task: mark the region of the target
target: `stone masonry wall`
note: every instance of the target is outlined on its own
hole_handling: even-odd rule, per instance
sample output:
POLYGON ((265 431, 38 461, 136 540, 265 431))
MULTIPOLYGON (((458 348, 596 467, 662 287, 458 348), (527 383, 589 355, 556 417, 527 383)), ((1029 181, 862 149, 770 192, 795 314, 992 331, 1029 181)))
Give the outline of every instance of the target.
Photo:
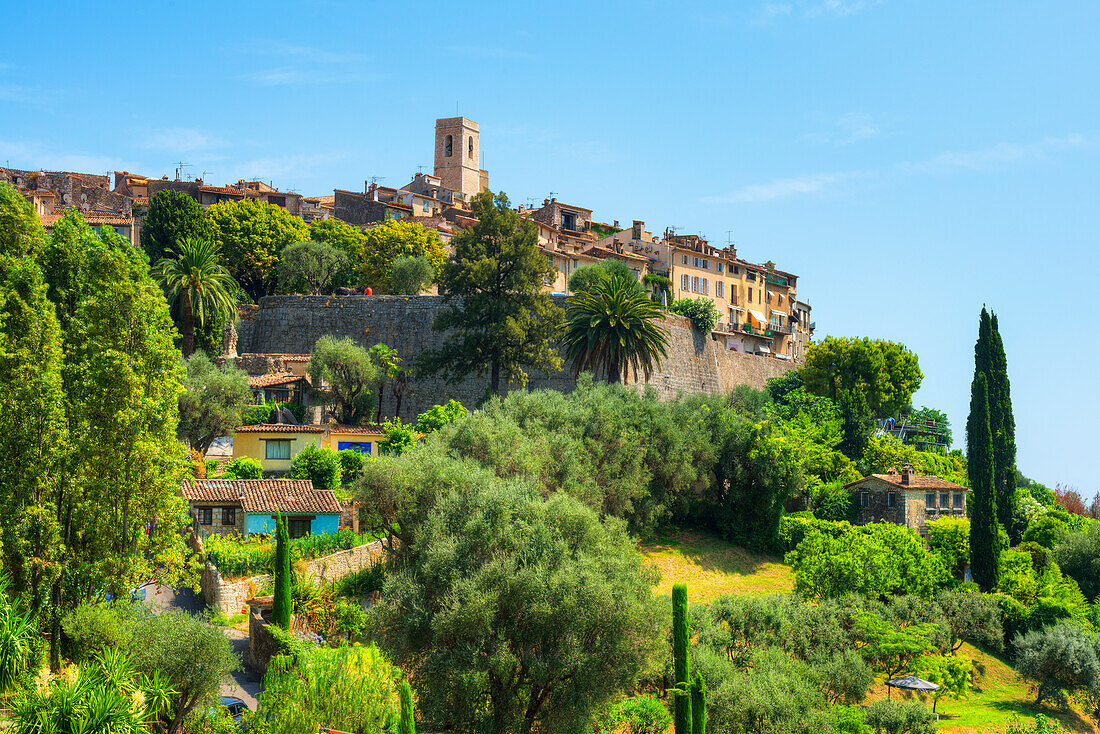
MULTIPOLYGON (((431 328, 444 299, 438 296, 269 296, 242 316, 237 350, 241 353, 303 354, 311 352, 318 338, 326 334, 351 338, 368 347, 380 342, 395 348, 408 365, 421 351, 439 346, 445 336, 431 328)), ((742 383, 761 388, 767 379, 782 374, 794 366, 783 360, 729 352, 709 337, 694 332, 688 319, 676 315, 665 318, 670 337, 669 354, 648 382, 664 400, 681 393, 723 393, 742 383)), ((468 407, 478 404, 488 389, 488 375, 448 384, 439 378, 411 378, 402 403, 401 418, 411 419, 436 404, 454 398, 468 407)), ((532 389, 552 389, 568 392, 576 386, 568 363, 561 371, 547 376, 534 372, 528 385, 532 389)), ((393 396, 387 390, 382 413, 393 415, 393 396)), ((562 307, 566 297, 555 297, 562 307)))
MULTIPOLYGON (((236 580, 225 580, 211 563, 207 561, 201 573, 201 588, 205 602, 214 612, 228 616, 241 612, 249 599, 253 598, 264 585, 273 580, 272 575, 267 573, 236 580)), ((330 583, 373 564, 385 551, 381 540, 369 544, 342 551, 307 562, 306 577, 318 582, 330 583)))

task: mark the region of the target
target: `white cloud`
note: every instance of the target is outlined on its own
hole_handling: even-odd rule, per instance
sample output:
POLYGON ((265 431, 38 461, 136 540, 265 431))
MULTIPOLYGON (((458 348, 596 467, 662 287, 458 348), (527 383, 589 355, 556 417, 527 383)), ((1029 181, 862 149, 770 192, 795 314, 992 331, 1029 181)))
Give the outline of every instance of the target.
POLYGON ((840 17, 854 14, 873 6, 881 4, 884 0, 823 0, 819 2, 803 3, 804 7, 803 13, 807 17, 815 17, 825 15, 831 15, 840 17))
POLYGON ((844 115, 831 124, 834 129, 805 135, 805 139, 811 142, 822 143, 831 143, 837 145, 849 145, 853 143, 877 137, 880 132, 879 126, 870 115, 852 112, 844 115))
POLYGON ((806 19, 825 17, 844 17, 853 15, 871 7, 881 4, 885 0, 772 0, 761 5, 756 14, 756 23, 765 24, 777 19, 794 17, 806 19))
POLYGON ((805 174, 788 178, 777 179, 764 183, 748 185, 724 195, 709 197, 704 197, 703 201, 709 203, 761 203, 796 196, 825 194, 829 189, 850 180, 869 175, 866 171, 846 171, 844 172, 805 174))
POLYGON ((322 64, 355 64, 367 62, 369 57, 357 52, 346 52, 301 45, 288 44, 276 41, 257 41, 243 46, 246 52, 257 55, 272 56, 278 56, 295 60, 299 62, 322 64))
POLYGON ((831 193, 843 184, 856 179, 882 175, 928 175, 961 171, 979 172, 1002 169, 1017 162, 1050 160, 1056 153, 1100 147, 1100 135, 1071 134, 1060 137, 1050 137, 1027 144, 1003 143, 977 150, 944 152, 916 162, 901 162, 880 170, 857 170, 828 173, 807 174, 744 186, 724 195, 703 197, 702 201, 708 203, 761 203, 798 196, 823 195, 831 193))
POLYGON ((224 141, 192 128, 163 128, 161 129, 151 129, 142 131, 142 138, 138 144, 142 148, 178 153, 202 151, 227 145, 224 141))
POLYGON ((927 174, 959 170, 981 171, 1001 168, 1009 164, 1026 160, 1044 160, 1056 153, 1072 149, 1095 147, 1100 141, 1096 136, 1088 136, 1077 134, 1073 134, 1061 137, 1051 137, 1025 144, 1011 143, 1001 143, 987 148, 968 151, 948 151, 920 161, 897 164, 897 169, 902 172, 927 174))
POLYGON ((0 84, 0 102, 10 102, 18 104, 27 104, 43 106, 52 106, 59 100, 58 91, 16 84, 0 84))

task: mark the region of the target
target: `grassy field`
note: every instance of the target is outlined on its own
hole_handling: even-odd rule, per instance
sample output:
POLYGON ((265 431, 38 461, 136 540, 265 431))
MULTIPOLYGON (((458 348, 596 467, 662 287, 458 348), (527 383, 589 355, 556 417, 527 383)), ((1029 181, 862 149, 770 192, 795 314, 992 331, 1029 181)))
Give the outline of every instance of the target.
POLYGON ((779 557, 754 554, 711 535, 695 531, 684 530, 670 532, 640 546, 640 552, 659 567, 662 577, 654 592, 661 595, 670 595, 673 582, 688 583, 689 602, 708 602, 724 594, 754 594, 787 593, 793 590, 794 578, 790 568, 782 563, 779 557))
MULTIPOLYGON (((958 653, 971 658, 975 662, 974 687, 969 698, 958 701, 945 697, 940 700, 937 710, 941 717, 939 731, 945 734, 976 734, 980 732, 1004 732, 1014 713, 1018 714, 1022 720, 1031 721, 1038 712, 1055 719, 1072 732, 1093 733, 1098 731, 1087 718, 1075 711, 1059 711, 1035 708, 1033 704, 1034 696, 1026 684, 1002 658, 985 653, 965 643, 958 653)), ((880 680, 872 689, 868 701, 887 697, 886 688, 880 680)), ((916 695, 907 692, 900 695, 904 699, 916 695)), ((930 707, 932 702, 929 697, 926 701, 930 707)), ((892 696, 899 697, 896 690, 892 696)))
MULTIPOLYGON (((793 571, 776 556, 754 554, 711 535, 696 531, 680 530, 670 532, 639 546, 640 553, 657 565, 663 578, 655 588, 655 594, 670 595, 673 582, 687 582, 690 602, 708 602, 724 594, 763 594, 792 592, 794 583, 793 571)), ((1028 687, 1003 659, 965 644, 960 652, 975 661, 974 687, 969 698, 959 701, 943 698, 936 707, 941 717, 939 731, 945 734, 975 734, 987 732, 1004 732, 1014 713, 1030 722, 1038 712, 1055 719, 1072 732, 1100 734, 1087 718, 1076 711, 1057 711, 1035 708, 1032 703, 1034 697, 1028 687)), ((880 680, 872 689, 868 701, 886 697, 886 688, 880 680)), ((907 698, 914 694, 894 692, 894 697, 907 698)))

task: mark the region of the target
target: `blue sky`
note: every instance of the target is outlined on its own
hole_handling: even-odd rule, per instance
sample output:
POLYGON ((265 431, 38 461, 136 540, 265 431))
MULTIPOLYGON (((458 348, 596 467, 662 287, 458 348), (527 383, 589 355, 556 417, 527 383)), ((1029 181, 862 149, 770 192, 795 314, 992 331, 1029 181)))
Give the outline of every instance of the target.
POLYGON ((998 311, 1010 363, 1021 470, 1045 482, 1074 484, 1088 497, 1100 489, 1094 465, 1097 348, 1095 291, 1100 270, 1095 242, 1100 226, 1100 65, 1095 42, 1100 6, 1085 2, 903 2, 899 0, 748 0, 739 3, 503 4, 451 3, 106 3, 74 9, 59 3, 5 3, 0 12, 0 161, 14 167, 101 171, 122 168, 160 177, 184 160, 187 173, 219 184, 255 176, 310 195, 360 188, 370 175, 400 187, 419 166, 431 166, 434 119, 459 113, 479 122, 490 184, 520 204, 549 195, 591 208, 602 221, 643 219, 654 232, 673 225, 723 244, 731 237, 744 257, 800 274, 800 295, 812 303, 819 335, 863 335, 899 340, 917 352, 926 378, 914 401, 948 411, 960 441, 966 417, 978 312, 984 302, 998 311))

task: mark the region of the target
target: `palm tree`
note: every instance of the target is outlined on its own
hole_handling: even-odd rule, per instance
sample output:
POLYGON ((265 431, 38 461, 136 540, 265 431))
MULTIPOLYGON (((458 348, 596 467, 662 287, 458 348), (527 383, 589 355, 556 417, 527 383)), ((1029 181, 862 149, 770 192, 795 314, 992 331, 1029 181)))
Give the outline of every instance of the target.
POLYGON ((635 382, 640 368, 647 380, 663 357, 667 355, 668 333, 660 324, 663 314, 659 306, 635 285, 620 277, 614 277, 600 282, 590 289, 571 298, 566 312, 567 322, 563 341, 568 357, 572 360, 574 374, 589 370, 598 376, 605 372, 609 382, 622 382, 625 373, 633 371, 635 382))
POLYGON ((200 326, 205 324, 208 318, 222 316, 232 317, 236 309, 235 301, 230 294, 236 284, 227 269, 221 264, 219 247, 211 241, 195 238, 184 238, 170 252, 170 257, 161 260, 153 267, 153 275, 161 283, 171 304, 179 302, 183 321, 183 356, 188 357, 194 350, 194 330, 196 318, 200 326))

